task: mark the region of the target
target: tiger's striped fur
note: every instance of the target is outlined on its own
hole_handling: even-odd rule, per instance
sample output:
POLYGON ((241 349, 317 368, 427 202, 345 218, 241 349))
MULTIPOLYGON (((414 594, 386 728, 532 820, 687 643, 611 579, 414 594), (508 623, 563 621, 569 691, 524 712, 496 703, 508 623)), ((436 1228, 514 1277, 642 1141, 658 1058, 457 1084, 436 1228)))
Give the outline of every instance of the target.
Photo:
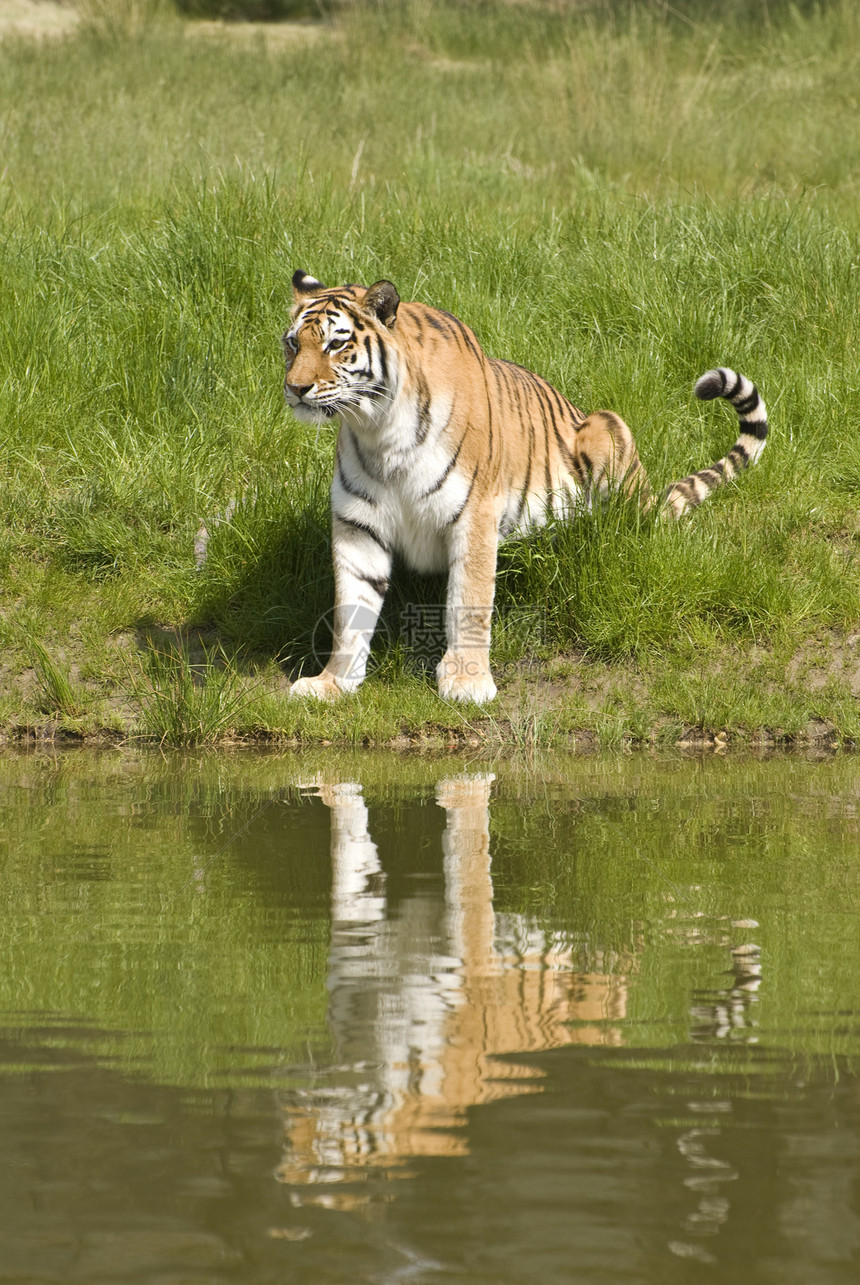
MULTIPOLYGON (((330 289, 300 271, 293 278, 295 304, 285 337, 285 398, 298 419, 314 425, 340 419, 331 501, 336 592, 332 655, 321 675, 296 681, 292 694, 329 698, 357 688, 364 678, 370 642, 386 592, 395 550, 417 571, 448 571, 446 650, 437 670, 440 695, 448 699, 488 702, 496 693, 488 661, 497 549, 500 540, 586 508, 614 489, 651 505, 648 482, 629 428, 616 414, 604 410, 585 416, 542 378, 513 363, 487 357, 470 328, 450 314, 419 303, 402 303, 391 282, 330 289)), ((700 399, 725 398, 733 404, 740 420, 740 435, 724 458, 670 486, 662 502, 667 513, 679 517, 760 456, 768 432, 765 405, 751 381, 724 367, 704 374, 694 388, 700 399)))

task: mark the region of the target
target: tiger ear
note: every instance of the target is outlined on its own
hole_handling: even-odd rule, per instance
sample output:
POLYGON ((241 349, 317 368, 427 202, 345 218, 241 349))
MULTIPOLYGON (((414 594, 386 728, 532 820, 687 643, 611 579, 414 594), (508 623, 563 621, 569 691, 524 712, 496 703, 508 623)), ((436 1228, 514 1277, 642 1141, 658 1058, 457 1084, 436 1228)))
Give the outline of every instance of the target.
POLYGON ((322 283, 301 270, 297 270, 292 277, 292 284, 295 301, 298 302, 307 296, 316 294, 326 289, 322 283))
POLYGON ((382 280, 369 287, 362 302, 363 309, 373 315, 389 329, 393 328, 400 299, 398 292, 392 283, 386 280, 382 280))

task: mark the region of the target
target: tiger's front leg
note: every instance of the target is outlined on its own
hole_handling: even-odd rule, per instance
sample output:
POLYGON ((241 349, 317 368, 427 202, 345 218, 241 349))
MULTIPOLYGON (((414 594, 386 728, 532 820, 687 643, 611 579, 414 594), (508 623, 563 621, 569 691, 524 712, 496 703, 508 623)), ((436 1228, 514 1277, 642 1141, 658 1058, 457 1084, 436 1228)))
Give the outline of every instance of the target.
POLYGON ((389 581, 392 559, 391 552, 384 540, 374 529, 339 518, 336 513, 333 517, 333 557, 335 584, 331 655, 323 671, 317 676, 300 678, 292 686, 290 696, 329 700, 358 689, 365 677, 371 643, 389 581))
POLYGON ((498 692, 490 671, 489 656, 497 554, 497 524, 493 513, 478 512, 458 519, 451 533, 449 551, 449 572, 446 611, 447 649, 437 668, 438 692, 443 699, 484 704, 492 700, 498 692))

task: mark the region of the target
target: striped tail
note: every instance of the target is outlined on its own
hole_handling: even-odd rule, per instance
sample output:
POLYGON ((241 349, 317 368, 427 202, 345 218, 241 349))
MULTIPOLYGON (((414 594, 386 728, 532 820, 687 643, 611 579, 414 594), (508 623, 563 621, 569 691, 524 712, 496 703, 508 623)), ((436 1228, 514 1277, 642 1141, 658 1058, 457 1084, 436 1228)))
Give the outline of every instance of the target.
POLYGON ((727 454, 710 466, 688 476, 672 485, 665 494, 664 505, 677 518, 699 505, 717 488, 757 461, 765 447, 768 430, 766 406, 755 385, 746 377, 728 368, 719 368, 707 372, 695 384, 695 395, 702 400, 725 398, 735 407, 740 421, 740 434, 727 454))

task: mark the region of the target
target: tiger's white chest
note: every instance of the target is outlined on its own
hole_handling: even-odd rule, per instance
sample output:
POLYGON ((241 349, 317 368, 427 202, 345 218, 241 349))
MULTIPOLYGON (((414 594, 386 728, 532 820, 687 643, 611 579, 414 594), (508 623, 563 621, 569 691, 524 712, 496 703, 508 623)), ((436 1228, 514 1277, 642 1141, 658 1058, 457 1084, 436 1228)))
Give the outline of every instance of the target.
POLYGON ((383 423, 369 429, 361 423, 345 421, 338 443, 339 466, 331 489, 334 510, 353 521, 372 525, 411 567, 420 572, 445 572, 449 562, 449 534, 452 520, 460 513, 469 491, 470 481, 460 469, 451 466, 452 450, 443 433, 450 416, 450 402, 441 398, 422 422, 415 404, 396 404, 383 423))
POLYGON ((427 494, 427 489, 447 466, 447 459, 435 474, 425 469, 416 469, 390 479, 385 492, 377 502, 376 520, 387 536, 391 547, 415 570, 428 573, 446 571, 449 561, 449 540, 451 521, 460 509, 468 491, 468 481, 459 475, 450 474, 438 491, 427 494))

